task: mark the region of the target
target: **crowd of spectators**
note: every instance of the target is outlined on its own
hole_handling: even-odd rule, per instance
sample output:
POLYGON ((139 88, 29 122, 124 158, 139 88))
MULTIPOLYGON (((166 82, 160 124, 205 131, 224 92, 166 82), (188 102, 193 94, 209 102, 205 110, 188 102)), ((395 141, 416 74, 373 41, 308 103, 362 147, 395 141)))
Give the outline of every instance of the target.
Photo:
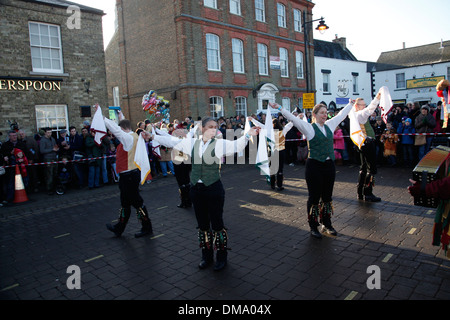
MULTIPOLYGON (((98 146, 94 141, 94 133, 90 129, 88 122, 79 131, 73 127, 56 132, 50 128, 43 128, 33 136, 27 136, 26 130, 15 127, 1 137, 7 136, 0 144, 0 170, 0 189, 0 206, 10 203, 14 200, 16 167, 18 167, 27 192, 46 191, 49 195, 64 194, 66 188, 98 188, 104 185, 118 182, 119 178, 115 170, 115 150, 120 142, 109 132, 98 146)), ((389 114, 385 123, 376 111, 369 120, 375 131, 377 143, 377 159, 378 165, 414 167, 433 145, 441 144, 448 145, 449 135, 410 135, 417 133, 444 133, 450 130, 442 128, 442 109, 441 102, 434 106, 409 103, 405 107, 394 106, 389 114)), ((349 121, 348 116, 336 129, 334 133, 336 164, 359 164, 359 154, 349 135, 349 121)), ((174 175, 171 150, 163 147, 156 153, 151 141, 146 141, 151 167, 148 183, 157 179, 174 175)), ((286 133, 286 164, 292 166, 304 164, 308 153, 308 148, 301 132, 294 126, 286 133)), ((230 117, 218 117, 217 122, 222 138, 226 138, 228 130, 244 129, 246 119, 244 114, 230 117)), ((177 129, 189 130, 196 124, 190 116, 181 121, 176 119, 169 123, 162 122, 157 124, 157 128, 170 134, 177 129)), ((143 130, 151 130, 149 120, 136 123, 136 134, 143 130)), ((298 116, 311 122, 311 112, 303 113, 294 111, 298 116)), ((265 123, 265 113, 249 115, 262 123, 265 123)), ((288 122, 279 113, 278 118, 284 127, 288 122)), ((329 111, 329 117, 333 117, 335 112, 329 111)))

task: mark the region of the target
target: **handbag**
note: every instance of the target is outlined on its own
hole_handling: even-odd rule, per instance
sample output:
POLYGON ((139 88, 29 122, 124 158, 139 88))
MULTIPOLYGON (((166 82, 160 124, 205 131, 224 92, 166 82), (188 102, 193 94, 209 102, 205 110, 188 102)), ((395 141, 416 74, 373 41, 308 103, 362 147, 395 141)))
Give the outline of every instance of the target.
POLYGON ((424 135, 417 135, 416 134, 415 139, 414 145, 417 146, 421 146, 426 144, 426 136, 424 135))

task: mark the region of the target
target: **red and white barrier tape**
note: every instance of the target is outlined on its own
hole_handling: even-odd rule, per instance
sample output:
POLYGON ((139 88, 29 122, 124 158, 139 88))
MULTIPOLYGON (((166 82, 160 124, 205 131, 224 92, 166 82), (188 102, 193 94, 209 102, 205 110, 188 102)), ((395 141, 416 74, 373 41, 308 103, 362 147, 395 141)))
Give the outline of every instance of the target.
MULTIPOLYGON (((63 163, 76 162, 88 161, 93 160, 97 160, 101 159, 106 158, 116 157, 116 155, 109 155, 111 156, 106 156, 90 158, 86 158, 74 160, 66 160, 56 161, 37 163, 27 164, 27 166, 31 166, 46 165, 63 163)), ((0 166, 0 168, 13 168, 17 165, 8 165, 6 166, 0 166)))
MULTIPOLYGON (((401 133, 394 133, 400 136, 404 135, 409 136, 423 135, 427 136, 444 135, 450 135, 450 133, 401 133)), ((285 141, 304 141, 307 139, 285 139, 285 141)), ((340 136, 343 138, 347 137, 348 138, 351 136, 340 136)), ((375 135, 378 136, 382 136, 380 135, 375 135)))

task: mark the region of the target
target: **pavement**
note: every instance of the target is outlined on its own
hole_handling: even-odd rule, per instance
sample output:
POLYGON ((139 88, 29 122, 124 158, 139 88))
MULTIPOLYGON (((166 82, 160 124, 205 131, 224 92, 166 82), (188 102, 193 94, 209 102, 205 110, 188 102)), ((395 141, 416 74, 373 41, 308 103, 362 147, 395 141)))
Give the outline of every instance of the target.
POLYGON ((194 210, 176 208, 179 200, 175 177, 161 178, 143 186, 141 192, 153 223, 154 235, 141 238, 133 238, 140 226, 133 213, 122 238, 116 238, 104 225, 117 219, 120 201, 118 185, 109 185, 93 190, 68 190, 65 195, 29 194, 30 201, 0 208, 0 300, 174 300, 181 303, 192 301, 231 301, 364 300, 450 300, 450 263, 440 248, 431 245, 435 209, 413 206, 413 199, 406 190, 412 169, 380 167, 374 193, 383 199, 378 203, 366 203, 356 200, 356 185, 358 170, 356 166, 338 166, 333 198, 334 214, 332 221, 338 233, 337 237, 325 236, 321 240, 310 238, 306 217, 307 191, 303 165, 285 166, 285 190, 272 191, 254 165, 223 165, 222 180, 226 191, 224 213, 225 224, 228 229, 230 250, 227 268, 219 272, 212 269, 199 270, 197 266, 200 259, 194 210))

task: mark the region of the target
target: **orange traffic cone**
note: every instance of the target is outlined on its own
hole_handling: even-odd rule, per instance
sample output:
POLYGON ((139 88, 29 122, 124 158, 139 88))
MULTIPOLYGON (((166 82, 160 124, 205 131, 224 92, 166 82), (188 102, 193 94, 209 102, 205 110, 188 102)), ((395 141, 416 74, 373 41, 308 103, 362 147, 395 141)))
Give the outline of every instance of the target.
POLYGON ((15 193, 13 203, 18 203, 25 202, 29 200, 27 196, 22 178, 19 167, 20 166, 16 165, 15 182, 15 193))

